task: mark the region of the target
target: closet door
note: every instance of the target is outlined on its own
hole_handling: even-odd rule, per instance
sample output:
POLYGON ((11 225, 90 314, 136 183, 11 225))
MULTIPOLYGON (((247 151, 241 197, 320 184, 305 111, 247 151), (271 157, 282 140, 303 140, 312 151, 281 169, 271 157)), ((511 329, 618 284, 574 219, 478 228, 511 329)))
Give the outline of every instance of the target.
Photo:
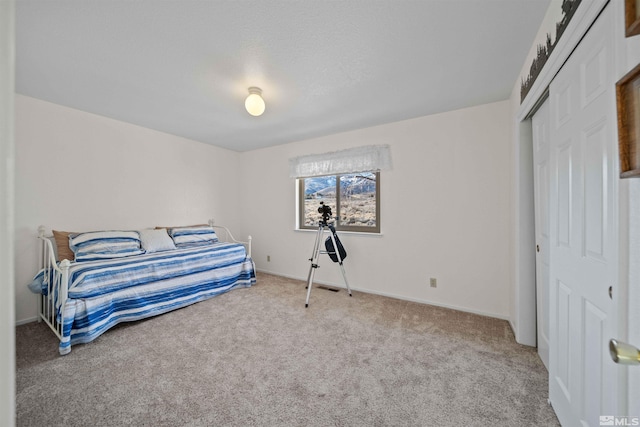
POLYGON ((549 247, 550 231, 549 226, 550 222, 549 213, 549 176, 550 172, 549 167, 550 154, 549 149, 550 142, 549 121, 549 101, 547 98, 532 118, 534 173, 535 223, 536 249, 536 291, 537 343, 538 353, 545 367, 549 368, 549 267, 550 258, 549 247))
POLYGON ((617 415, 617 396, 616 369, 608 354, 608 339, 616 335, 614 306, 609 296, 609 286, 616 287, 618 269, 616 124, 613 70, 613 11, 610 4, 602 13, 550 85, 551 138, 550 259, 550 346, 549 373, 550 400, 563 426, 599 426, 599 416, 617 415))

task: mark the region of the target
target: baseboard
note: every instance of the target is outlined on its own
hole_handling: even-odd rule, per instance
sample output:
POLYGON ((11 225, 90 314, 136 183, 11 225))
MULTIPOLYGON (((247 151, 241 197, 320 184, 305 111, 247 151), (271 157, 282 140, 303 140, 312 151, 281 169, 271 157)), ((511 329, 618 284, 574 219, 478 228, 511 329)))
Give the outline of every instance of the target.
MULTIPOLYGON (((495 314, 453 305, 439 303, 431 301, 399 295, 387 292, 359 288, 350 286, 353 291, 383 296, 396 299, 430 305, 483 316, 507 321, 511 323, 509 316, 495 314)), ((275 275, 295 280, 305 281, 308 279, 290 275, 261 269, 257 269, 257 271, 267 274, 275 275)), ((333 287, 337 288, 346 289, 344 285, 323 281, 314 280, 314 283, 333 287)))
POLYGON ((37 315, 36 317, 29 318, 17 321, 16 320, 15 326, 18 326, 34 322, 38 320, 38 319, 37 315))

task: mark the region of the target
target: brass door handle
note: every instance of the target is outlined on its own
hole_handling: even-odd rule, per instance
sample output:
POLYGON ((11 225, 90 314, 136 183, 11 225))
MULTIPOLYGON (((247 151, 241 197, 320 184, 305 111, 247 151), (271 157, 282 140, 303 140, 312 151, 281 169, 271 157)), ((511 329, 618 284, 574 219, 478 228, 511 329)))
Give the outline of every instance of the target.
POLYGON ((611 339, 609 343, 609 348, 611 357, 615 363, 626 365, 640 365, 640 350, 632 345, 613 339, 611 339))

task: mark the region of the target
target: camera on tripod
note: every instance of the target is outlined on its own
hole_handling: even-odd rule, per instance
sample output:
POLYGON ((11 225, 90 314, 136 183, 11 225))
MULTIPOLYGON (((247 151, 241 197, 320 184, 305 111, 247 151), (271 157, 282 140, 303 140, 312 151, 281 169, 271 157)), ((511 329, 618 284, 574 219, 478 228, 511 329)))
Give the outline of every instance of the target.
POLYGON ((321 201, 319 206, 318 211, 322 216, 322 224, 326 224, 329 219, 330 219, 332 215, 332 211, 330 206, 326 205, 321 201))

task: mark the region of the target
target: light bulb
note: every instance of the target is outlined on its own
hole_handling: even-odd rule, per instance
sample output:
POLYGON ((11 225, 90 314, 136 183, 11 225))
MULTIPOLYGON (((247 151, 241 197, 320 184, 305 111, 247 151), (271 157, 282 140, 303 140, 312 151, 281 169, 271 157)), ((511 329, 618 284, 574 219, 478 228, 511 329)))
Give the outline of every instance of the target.
POLYGON ((260 88, 254 87, 249 87, 249 94, 245 101, 245 107, 248 113, 253 116, 259 116, 263 114, 265 110, 265 102, 261 96, 262 92, 260 88))

